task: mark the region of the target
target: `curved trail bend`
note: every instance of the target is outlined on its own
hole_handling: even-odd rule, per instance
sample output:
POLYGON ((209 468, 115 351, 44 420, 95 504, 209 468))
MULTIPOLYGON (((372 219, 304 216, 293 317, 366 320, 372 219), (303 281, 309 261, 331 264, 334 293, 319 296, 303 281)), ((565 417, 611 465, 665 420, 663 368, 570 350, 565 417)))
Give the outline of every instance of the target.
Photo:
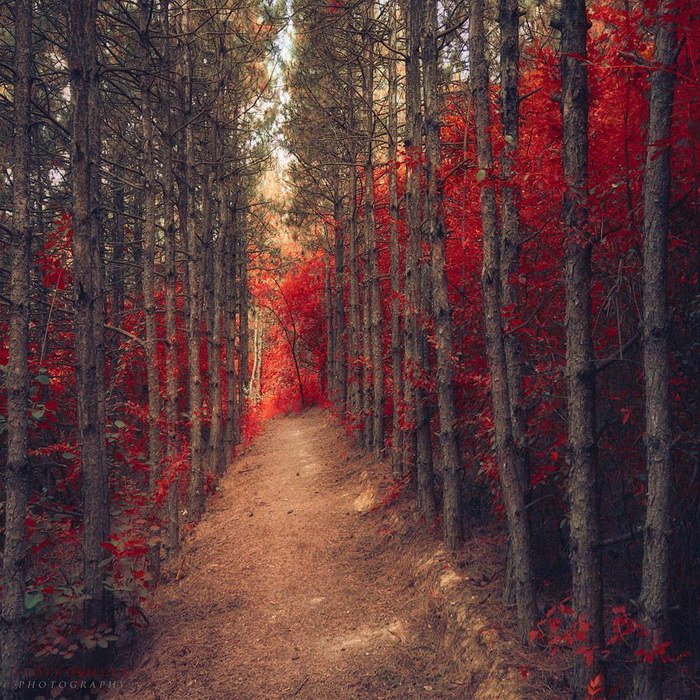
POLYGON ((248 452, 233 463, 221 486, 221 493, 186 546, 176 579, 157 590, 148 610, 151 623, 139 645, 137 666, 126 678, 119 696, 149 700, 164 698, 255 700, 266 698, 466 698, 462 682, 447 675, 414 588, 397 570, 390 548, 380 546, 380 515, 360 512, 362 484, 356 457, 330 417, 315 409, 302 415, 271 420, 248 452))

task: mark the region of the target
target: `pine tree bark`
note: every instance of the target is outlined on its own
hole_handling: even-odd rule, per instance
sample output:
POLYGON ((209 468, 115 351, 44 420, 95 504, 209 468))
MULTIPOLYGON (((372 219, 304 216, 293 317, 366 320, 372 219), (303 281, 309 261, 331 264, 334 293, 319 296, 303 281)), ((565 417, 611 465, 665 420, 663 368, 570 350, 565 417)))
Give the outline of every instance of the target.
MULTIPOLYGON (((206 194, 203 199, 203 225, 205 242, 203 294, 207 325, 206 335, 207 339, 209 432, 205 451, 209 475, 219 478, 223 465, 222 453, 225 425, 222 400, 222 350, 225 344, 223 328, 226 287, 223 277, 225 266, 223 257, 226 249, 227 219, 229 212, 224 211, 227 204, 223 171, 223 142, 222 125, 224 97, 222 84, 218 84, 212 123, 207 131, 207 151, 209 163, 206 167, 206 194), (218 201, 218 209, 213 207, 218 201)), ((221 70, 222 51, 219 44, 215 64, 216 69, 221 70)))
POLYGON ((69 48, 68 55, 71 84, 72 129, 71 136, 71 172, 73 243, 73 268, 75 303, 76 384, 84 505, 83 566, 84 590, 87 597, 84 607, 85 625, 107 622, 109 614, 109 596, 104 585, 107 568, 101 565, 106 556, 102 545, 109 533, 108 467, 106 458, 104 426, 104 347, 101 342, 103 323, 101 308, 102 265, 99 230, 99 209, 95 188, 99 173, 99 83, 96 29, 97 0, 71 0, 69 4, 69 48))
POLYGON ((235 202, 231 210, 231 235, 227 238, 225 263, 227 282, 226 288, 225 311, 226 365, 225 369, 227 380, 227 405, 225 429, 225 457, 228 464, 234 455, 238 437, 239 424, 236 367, 235 359, 236 355, 236 316, 237 308, 236 241, 240 233, 240 219, 237 206, 238 196, 238 183, 236 182, 235 189, 236 195, 235 202))
MULTIPOLYGON (((415 432, 415 469, 419 507, 429 525, 433 523, 437 513, 433 477, 432 450, 426 392, 421 382, 424 359, 422 349, 422 330, 419 320, 422 304, 421 298, 422 286, 420 239, 421 211, 420 163, 422 152, 422 118, 421 109, 420 44, 421 18, 423 14, 423 3, 419 0, 408 0, 406 11, 408 30, 408 52, 406 62, 406 136, 405 141, 407 164, 406 216, 408 236, 405 266, 405 287, 406 301, 404 315, 405 351, 405 403, 408 423, 415 432)), ((410 437, 405 444, 410 447, 412 441, 410 437)))
POLYGON ((259 386, 259 375, 262 359, 262 344, 261 321, 257 306, 253 306, 251 310, 252 322, 252 365, 250 373, 249 393, 248 398, 250 404, 257 405, 259 398, 258 390, 259 386))
MULTIPOLYGON (((501 188, 501 228, 499 270, 500 301, 501 309, 518 309, 519 300, 515 285, 511 281, 516 274, 520 264, 521 230, 518 204, 519 190, 513 182, 515 157, 518 149, 520 100, 518 91, 520 66, 519 33, 519 6, 517 0, 499 0, 500 51, 500 76, 501 126, 504 142, 501 158, 502 175, 504 182, 501 188)), ((529 485, 526 412, 525 411, 523 390, 524 364, 522 348, 518 336, 512 331, 507 331, 503 321, 503 334, 511 423, 516 462, 526 503, 529 485)), ((504 587, 504 600, 508 603, 515 602, 515 570, 512 544, 507 549, 506 579, 504 587)))
POLYGON ((333 297, 332 301, 334 324, 334 357, 335 377, 334 381, 336 392, 334 399, 337 406, 342 410, 345 405, 347 396, 347 366, 345 349, 346 335, 345 300, 344 286, 345 272, 345 256, 344 223, 342 219, 342 199, 337 195, 334 201, 334 274, 333 297))
POLYGON ((357 244, 357 226, 356 222, 357 198, 357 174, 352 156, 352 164, 349 170, 349 207, 350 211, 348 237, 348 262, 349 266, 348 285, 349 318, 348 335, 348 375, 349 379, 348 400, 348 413, 355 429, 355 439, 360 442, 361 438, 359 431, 361 423, 363 372, 361 361, 360 334, 359 266, 357 244))
MULTIPOLYGON (((211 456, 210 468, 212 473, 220 475, 223 467, 221 448, 222 426, 223 421, 222 408, 221 364, 222 344, 222 325, 223 319, 222 306, 224 290, 223 285, 223 259, 226 221, 220 223, 214 243, 213 264, 213 286, 212 345, 212 351, 210 359, 211 395, 211 419, 209 452, 211 456)), ((223 198, 223 191, 219 190, 219 196, 223 198)))
MULTIPOLYGON (((141 94, 142 137, 144 180, 143 266, 142 285, 144 313, 148 408, 148 437, 149 493, 153 497, 156 491, 161 469, 161 440, 159 424, 161 408, 158 369, 158 343, 156 327, 155 271, 156 253, 156 192, 157 182, 155 158, 152 95, 153 80, 145 72, 141 77, 140 89, 141 94)), ((144 66, 148 65, 149 49, 148 45, 149 1, 141 0, 139 8, 141 55, 144 66)), ((156 583, 159 577, 161 552, 158 530, 152 530, 154 543, 149 546, 149 567, 156 583)))
MULTIPOLYGON (((166 516, 167 520, 165 546, 169 555, 177 552, 180 544, 179 527, 179 479, 175 464, 178 453, 178 410, 177 406, 179 375, 177 352, 177 319, 176 292, 177 288, 175 207, 177 203, 174 175, 174 151, 176 147, 174 121, 170 100, 173 96, 171 88, 172 69, 170 63, 173 58, 170 38, 166 38, 164 54, 165 71, 166 75, 163 83, 164 101, 162 105, 164 130, 163 157, 163 187, 165 242, 165 314, 166 336, 165 378, 166 390, 165 410, 166 426, 166 454, 168 471, 166 501, 166 516)), ((167 33, 173 31, 169 15, 169 5, 165 5, 164 28, 167 33)))
POLYGON ((238 239, 238 261, 240 273, 239 300, 239 354, 238 361, 239 371, 238 375, 239 411, 239 418, 241 425, 245 425, 247 407, 250 371, 249 366, 249 317, 250 295, 248 283, 248 242, 245 227, 241 227, 238 239))
POLYGON ((365 450, 372 450, 372 434, 374 401, 373 396, 374 384, 372 378, 373 371, 372 362, 372 355, 371 302, 370 276, 368 270, 368 244, 366 234, 366 220, 364 226, 359 233, 362 237, 357 248, 361 251, 360 282, 360 302, 359 306, 361 321, 361 337, 362 355, 361 359, 362 373, 362 388, 361 392, 362 408, 361 412, 362 418, 362 443, 365 450))
MULTIPOLYGON (((668 639, 668 618, 670 591, 670 545, 673 510, 672 442, 669 397, 670 370, 668 341, 670 320, 667 308, 666 287, 667 250, 671 180, 671 126, 675 85, 676 29, 673 16, 669 14, 670 0, 666 0, 658 6, 654 58, 655 68, 650 77, 649 121, 644 179, 643 306, 643 354, 646 424, 647 503, 644 530, 644 545, 640 599, 641 621, 649 635, 641 641, 644 651, 649 652, 668 639)), ((634 674, 633 695, 640 700, 662 700, 663 665, 657 658, 652 664, 638 663, 634 674)))
POLYGON ((536 609, 532 568, 530 534, 518 456, 513 438, 500 290, 499 238, 496 191, 492 180, 494 164, 490 130, 489 79, 485 50, 484 0, 473 0, 470 21, 469 50, 479 172, 482 182, 480 199, 483 241, 482 289, 484 301, 484 320, 487 354, 491 384, 491 396, 494 426, 493 437, 500 483, 506 512, 514 572, 516 602, 520 635, 524 638, 534 624, 536 609))
MULTIPOLYGON (((204 455, 204 461, 209 477, 216 474, 212 472, 213 456, 211 450, 212 446, 211 437, 211 423, 212 419, 214 375, 212 359, 213 353, 214 303, 214 246, 213 203, 211 195, 203 198, 202 207, 203 256, 204 260, 203 283, 203 308, 205 312, 205 332, 207 352, 207 373, 206 402, 209 431, 206 435, 206 444, 203 449, 204 455)), ((216 174, 213 165, 208 165, 203 178, 207 192, 212 193, 215 188, 216 174)), ((212 164, 215 160, 215 155, 213 151, 213 145, 215 141, 213 124, 207 147, 208 158, 212 164)))
MULTIPOLYGON (((226 169, 226 162, 230 138, 226 131, 226 125, 229 119, 234 125, 238 122, 236 113, 229 116, 226 109, 226 85, 221 87, 221 98, 218 116, 219 142, 222 148, 218 174, 219 208, 219 220, 222 239, 220 247, 221 271, 219 306, 221 317, 221 338, 220 343, 222 354, 220 358, 221 380, 221 415, 217 448, 219 453, 219 472, 223 473, 228 465, 226 454, 226 435, 228 420, 229 396, 235 391, 236 385, 229 384, 228 333, 229 320, 227 316, 227 304, 230 288, 234 284, 234 280, 226 274, 229 267, 228 255, 232 241, 237 233, 232 214, 232 201, 231 176, 226 169)), ((225 48, 222 36, 220 48, 221 57, 225 56, 225 48)), ((237 152, 234 146, 233 153, 237 152)))
MULTIPOLYGON (((403 352, 400 297, 402 290, 400 271, 400 248, 398 224, 400 214, 397 187, 397 174, 398 102, 397 97, 398 85, 396 59, 394 55, 389 55, 387 59, 388 105, 388 153, 389 167, 388 184, 391 300, 390 304, 391 326, 392 405, 391 452, 392 475, 397 479, 403 477, 403 441, 404 433, 402 427, 403 397, 403 352)), ((396 7, 392 5, 389 11, 389 46, 396 51, 397 44, 396 7)))
MULTIPOLYGON (((518 204, 519 189, 513 182, 514 174, 514 162, 518 147, 519 127, 519 72, 520 68, 519 31, 519 9, 518 0, 500 0, 499 11, 501 84, 500 88, 501 106, 501 123, 504 145, 501 158, 502 176, 504 180, 501 192, 500 291, 502 308, 517 309, 519 301, 515 286, 511 282, 519 267, 522 236, 518 204)), ((523 391, 523 354, 521 344, 516 334, 504 330, 504 340, 512 432, 523 489, 528 488, 526 430, 526 418, 523 391)))
POLYGON ((335 361, 336 355, 335 322, 336 318, 333 309, 333 296, 331 276, 331 261, 329 256, 324 255, 323 261, 324 267, 324 307, 326 331, 326 397, 332 403, 337 392, 335 361))
MULTIPOLYGON (((204 488, 203 448, 202 435, 202 401, 200 356, 201 340, 201 282, 202 276, 200 252, 195 224, 194 139, 191 127, 186 127, 184 135, 185 147, 181 198, 182 204, 182 225, 186 231, 188 280, 188 373, 190 460, 189 505, 190 520, 197 521, 203 513, 205 497, 204 488)), ((183 31, 189 31, 189 8, 186 7, 186 14, 183 24, 183 31)))
POLYGON ((426 152, 425 163, 427 192, 426 197, 427 238, 431 249, 432 305, 435 329, 439 431, 443 468, 443 537, 447 549, 455 549, 463 538, 462 507, 462 468, 457 435, 457 412, 455 402, 453 379, 453 352, 451 310, 449 300, 446 267, 445 241, 446 235, 442 219, 440 186, 438 180, 438 171, 441 160, 439 103, 438 99, 439 81, 437 23, 437 0, 425 0, 425 19, 422 41, 426 152))
POLYGON ((11 264, 9 286, 10 301, 8 339, 8 360, 6 378, 7 402, 7 460, 5 468, 5 505, 2 577, 2 626, 0 630, 2 653, 2 696, 4 700, 14 700, 23 694, 15 687, 23 676, 28 654, 28 628, 25 617, 25 580, 27 568, 27 546, 25 542, 25 524, 31 476, 28 452, 28 427, 30 378, 28 366, 30 275, 32 233, 30 211, 31 99, 33 77, 32 38, 32 3, 28 0, 16 0, 14 18, 15 40, 14 63, 13 157, 12 164, 13 225, 11 237, 11 264))
MULTIPOLYGON (((599 488, 597 471, 595 362, 591 328, 591 265, 592 243, 588 230, 587 197, 588 175, 588 80, 585 62, 587 29, 586 0, 563 0, 561 48, 563 155, 565 186, 563 220, 565 237, 566 341, 566 372, 568 415, 569 478, 568 482, 570 542, 570 555, 572 574, 572 603, 576 616, 590 625, 588 645, 602 649, 604 642, 603 615, 603 590, 599 538, 599 488)), ((577 691, 584 696, 586 681, 604 670, 598 656, 590 668, 582 658, 578 660, 574 680, 577 691)))
POLYGON ((366 266, 367 302, 365 312, 368 318, 372 387, 370 447, 380 455, 384 453, 384 407, 385 399, 382 330, 382 312, 379 273, 377 232, 375 214, 374 171, 374 136, 375 126, 374 103, 374 65, 375 59, 374 40, 371 35, 374 18, 374 0, 369 3, 367 25, 368 25, 366 59, 363 69, 363 95, 366 108, 365 121, 366 138, 364 172, 365 181, 364 214, 366 254, 366 266))
MULTIPOLYGON (((117 181, 112 187, 112 201, 113 217, 111 235, 111 253, 109 263, 111 270, 109 277, 109 285, 111 289, 111 317, 114 325, 118 327, 123 324, 125 295, 124 263, 125 243, 124 233, 125 225, 125 188, 122 182, 117 181)), ((111 366, 117 367, 119 363, 120 351, 119 337, 115 337, 110 344, 108 351, 111 366)), ((115 148, 115 162, 123 162, 126 158, 126 154, 119 143, 115 148)))

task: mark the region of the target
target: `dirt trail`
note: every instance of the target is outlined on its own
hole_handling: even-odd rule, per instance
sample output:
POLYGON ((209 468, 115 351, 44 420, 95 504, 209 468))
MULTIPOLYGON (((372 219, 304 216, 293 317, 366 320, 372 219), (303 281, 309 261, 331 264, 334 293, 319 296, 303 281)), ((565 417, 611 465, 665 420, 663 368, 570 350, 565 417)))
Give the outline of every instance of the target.
POLYGON ((357 465, 344 438, 326 414, 312 410, 300 416, 272 420, 245 456, 234 463, 221 486, 222 492, 187 545, 177 579, 158 590, 149 609, 151 623, 139 645, 137 667, 126 677, 120 697, 140 698, 251 699, 274 698, 467 698, 459 680, 442 671, 435 673, 436 648, 417 611, 416 591, 393 570, 391 553, 377 547, 379 521, 375 514, 358 512, 362 488, 357 465))

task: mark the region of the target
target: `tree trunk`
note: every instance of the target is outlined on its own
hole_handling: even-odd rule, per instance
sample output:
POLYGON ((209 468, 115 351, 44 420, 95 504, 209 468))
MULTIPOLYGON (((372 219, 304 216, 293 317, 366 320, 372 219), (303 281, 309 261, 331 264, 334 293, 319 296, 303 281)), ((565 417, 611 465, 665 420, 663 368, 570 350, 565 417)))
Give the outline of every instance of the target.
MULTIPOLYGON (((211 412, 210 445, 209 451, 211 456, 210 470, 214 474, 220 475, 223 467, 221 449, 222 425, 223 421, 222 408, 221 365, 223 311, 222 306, 224 290, 223 285, 223 277, 224 267, 223 262, 225 231, 226 221, 220 221, 219 229, 214 242, 213 267, 213 291, 212 338, 210 364, 211 390, 211 412)), ((224 197, 223 191, 219 190, 219 196, 224 197)))
MULTIPOLYGON (((167 524, 165 545, 169 555, 179 550, 179 508, 178 477, 175 464, 178 453, 178 409, 177 404, 179 369, 177 354, 177 325, 176 288, 177 282, 175 209, 177 202, 174 179, 174 168, 173 163, 175 144, 173 117, 170 101, 172 97, 171 83, 167 75, 163 85, 164 94, 163 121, 165 125, 163 151, 163 187, 165 238, 165 294, 166 348, 165 369, 166 397, 165 406, 166 428, 166 451, 168 475, 167 480, 166 509, 167 524)), ((167 73, 171 73, 169 66, 171 58, 170 39, 166 39, 164 58, 167 73)), ((166 32, 172 31, 168 8, 166 4, 164 23, 166 32)))
POLYGON ((260 393, 260 384, 262 361, 263 340, 262 327, 262 321, 261 316, 257 307, 253 306, 252 310, 253 328, 253 359, 250 377, 248 401, 255 406, 259 403, 260 393))
MULTIPOLYGON (((208 424, 209 431, 206 437, 206 444, 203 448, 204 462, 208 476, 215 476, 210 467, 213 463, 211 436, 211 429, 214 379, 212 358, 213 354, 214 302, 214 234, 212 200, 212 196, 205 196, 202 203, 203 259, 204 266, 203 277, 203 308, 205 312, 205 333, 207 352, 207 379, 206 400, 208 424)), ((214 192, 216 175, 213 165, 208 165, 205 171, 204 185, 208 193, 214 192)), ((212 146, 215 141, 213 125, 211 129, 212 134, 209 138, 207 151, 209 160, 213 163, 215 159, 212 146)))
MULTIPOLYGON (((148 437, 149 493, 154 498, 161 470, 161 452, 159 423, 161 407, 159 386, 155 291, 156 229, 156 174, 152 100, 151 91, 153 82, 145 73, 141 78, 142 143, 144 158, 144 188, 143 261, 142 289, 144 308, 145 330, 145 345, 148 405, 148 437)), ((144 66, 148 64, 149 51, 147 34, 149 11, 149 2, 141 0, 139 7, 139 16, 141 37, 141 54, 144 66)), ((160 573, 161 548, 158 529, 152 531, 153 544, 149 546, 149 567, 156 583, 160 573)))
MULTIPOLYGON (((502 152, 501 161, 504 183, 501 189, 500 292, 502 308, 518 308, 519 299, 511 280, 519 268, 521 243, 522 238, 518 205, 518 189, 512 182, 514 176, 513 165, 518 146, 519 122, 519 9, 518 0, 500 0, 499 17, 501 40, 500 60, 501 72, 501 125, 505 143, 502 152)), ((526 421, 523 392, 523 357, 522 348, 517 335, 504 329, 504 339, 512 431, 518 465, 521 471, 522 487, 525 491, 528 487, 526 432, 526 421)))
POLYGON ((419 322, 421 307, 421 291, 420 232, 421 222, 420 157, 422 150, 422 117, 420 107, 420 19, 423 13, 421 0, 408 0, 407 14, 408 30, 408 53, 406 67, 406 146, 407 168, 406 212, 408 235, 405 288, 406 297, 404 330, 406 341, 405 370, 407 418, 415 432, 415 467, 419 507, 429 525, 435 520, 437 511, 434 492, 432 454, 428 408, 425 392, 421 382, 424 365, 421 338, 423 332, 419 322))
POLYGON ((334 358, 336 394, 334 398, 337 406, 342 410, 345 404, 347 395, 347 369, 345 349, 346 333, 344 281, 345 277, 345 258, 344 225, 342 219, 342 200, 337 196, 334 202, 334 277, 333 298, 332 302, 334 323, 334 358))
POLYGON ((358 260, 356 212, 357 208, 357 176, 353 155, 352 164, 349 172, 350 188, 349 186, 350 211, 348 237, 348 262, 349 266, 348 285, 349 318, 348 335, 348 362, 349 368, 348 413, 354 429, 355 439, 359 441, 361 437, 359 430, 361 423, 363 370, 361 363, 360 334, 359 264, 358 260))
POLYGON ((484 12, 484 0, 473 0, 470 21, 469 49, 479 172, 483 182, 481 190, 481 214, 483 233, 482 287, 484 300, 486 347, 491 383, 491 393, 494 428, 493 437, 500 481, 506 513, 514 573, 516 601, 520 634, 524 639, 534 623, 536 612, 531 555, 530 533, 518 456, 513 439, 505 348, 501 313, 498 224, 496 190, 492 179, 494 165, 490 129, 489 80, 485 51, 484 12))
POLYGON ((239 418, 241 425, 245 425, 247 409, 247 394, 249 382, 249 299, 248 276, 248 248, 247 235, 244 224, 240 230, 238 254, 238 261, 240 273, 239 300, 239 382, 239 418))
MULTIPOLYGON (((391 324, 392 403, 391 460, 393 477, 397 479, 403 477, 403 466, 402 462, 403 448, 402 409, 403 403, 403 352, 401 318, 401 305, 400 246, 398 230, 398 223, 400 215, 397 188, 397 168, 398 108, 397 96, 398 85, 395 55, 389 55, 387 59, 388 77, 388 146, 389 172, 388 181, 391 300, 390 304, 391 324)), ((398 44, 396 25, 396 7, 392 5, 389 18, 389 46, 395 49, 398 44)))
MULTIPOLYGON (((236 351, 236 308, 238 295, 236 269, 236 242, 240 232, 240 223, 237 205, 233 205, 231 212, 231 233, 226 242, 226 255, 225 264, 227 280, 225 306, 226 371, 227 381, 227 403, 225 431, 225 456, 227 464, 231 461, 234 455, 238 437, 239 420, 238 416, 237 385, 235 357, 236 351)), ((236 185, 236 202, 238 201, 238 185, 236 185)))
MULTIPOLYGON (((501 188, 501 229, 499 270, 500 302, 501 310, 518 308, 519 301, 516 289, 511 280, 519 268, 520 259, 521 235, 518 201, 518 188, 512 181, 514 176, 513 165, 518 146, 519 124, 519 8, 517 0, 500 0, 499 7, 501 82, 500 80, 501 122, 504 144, 501 156, 502 175, 504 182, 501 188)), ((511 426, 517 466, 526 503, 529 485, 528 460, 526 438, 527 429, 523 390, 523 354, 519 339, 513 331, 507 331, 503 321, 503 335, 511 426)), ((507 549, 506 580, 504 587, 504 599, 506 603, 515 602, 515 568, 513 560, 514 549, 510 543, 507 549)))
MULTIPOLYGON (((668 15, 671 0, 666 0, 658 7, 654 60, 656 67, 650 78, 649 119, 644 185, 643 302, 643 351, 646 423, 647 502, 644 533, 644 548, 640 599, 642 623, 649 634, 642 642, 644 651, 649 652, 668 639, 669 581, 669 567, 673 506, 672 494, 673 484, 669 390, 670 373, 668 344, 669 328, 666 293, 667 244, 669 225, 669 206, 671 181, 670 158, 670 140, 675 81, 674 64, 677 52, 674 19, 668 15)), ((640 700, 662 700, 663 665, 657 658, 652 664, 638 663, 635 670, 633 695, 640 700)))
POLYGON ((371 311, 371 297, 370 282, 368 270, 368 249, 366 235, 364 235, 358 247, 362 251, 361 255, 362 259, 360 288, 361 294, 360 300, 362 355, 361 359, 362 373, 362 389, 361 393, 362 405, 362 443, 365 450, 372 450, 373 405, 373 390, 374 386, 372 378, 371 311))
MULTIPOLYGON (((117 180, 113 186, 112 193, 112 199, 113 217, 111 235, 110 273, 109 278, 111 293, 111 311, 112 325, 118 327, 123 326, 125 294, 124 264, 125 242, 124 238, 125 222, 125 189, 123 184, 117 180)), ((119 366, 120 354, 120 337, 115 334, 108 349, 111 366, 115 368, 119 366)), ((122 144, 116 144, 115 149, 115 158, 117 162, 124 162, 127 156, 123 151, 122 144)), ((111 375, 113 383, 116 375, 114 371, 111 375)))
POLYGON ((440 187, 438 181, 438 170, 441 162, 438 90, 438 76, 437 0, 425 0, 425 22, 422 39, 423 50, 426 157, 426 216, 428 223, 428 240, 431 250, 432 280, 432 308, 435 326, 438 408, 443 469, 443 537, 447 549, 455 549, 463 537, 461 484, 462 480, 462 468, 457 435, 457 413, 455 403, 453 380, 453 353, 451 311, 449 303, 445 248, 445 232, 442 219, 440 187))
POLYGON ((335 381, 335 357, 336 357, 334 328, 335 324, 335 316, 333 312, 333 300, 331 274, 331 263, 329 257, 324 255, 323 261, 324 265, 324 308, 326 331, 326 396, 329 402, 333 402, 337 391, 335 381))
MULTIPOLYGON (((565 187, 563 210, 563 222, 565 235, 566 339, 566 368, 568 411, 568 435, 570 470, 568 486, 569 498, 570 551, 573 587, 572 601, 575 614, 590 625, 588 645, 601 649, 604 643, 603 616, 603 593, 599 538, 599 488, 597 474, 595 400, 595 364, 591 328, 591 260, 592 244, 588 231, 587 199, 588 137, 588 82, 585 62, 587 29, 586 0, 563 0, 561 49, 563 156, 565 187)), ((598 655, 592 667, 587 667, 581 657, 574 674, 576 690, 583 696, 587 680, 603 671, 598 655)))
MULTIPOLYGON (((501 83, 501 123, 504 145, 501 157, 502 175, 505 181, 501 190, 502 204, 500 255, 500 308, 518 309, 519 300, 516 289, 511 280, 518 270, 520 261, 521 236, 517 186, 512 183, 514 158, 518 147, 519 125, 519 96, 518 92, 520 47, 519 36, 519 6, 516 0, 501 0, 499 8, 501 83)), ((526 414, 524 405, 523 380, 524 373, 522 348, 518 336, 512 331, 507 331, 504 326, 503 332, 511 424, 516 461, 526 504, 529 485, 526 414)), ((506 580, 504 588, 504 599, 508 602, 515 602, 516 572, 513 560, 514 549, 510 543, 507 550, 506 580)))
POLYGON ((69 7, 69 65, 71 81, 72 127, 71 150, 71 171, 73 242, 73 270, 75 299, 76 384, 78 407, 78 422, 83 480, 84 517, 83 558, 84 591, 87 598, 84 607, 85 625, 109 621, 109 597, 103 583, 109 570, 101 564, 106 556, 102 545, 109 533, 108 465, 106 459, 104 427, 104 364, 101 324, 101 255, 99 239, 98 205, 95 188, 99 170, 99 148, 98 79, 96 26, 97 0, 71 0, 69 7))
POLYGON ((369 444, 380 456, 384 451, 384 402, 385 398, 384 381, 382 331, 383 314, 381 305, 375 209, 373 146, 375 121, 374 110, 374 41, 370 34, 374 17, 374 4, 373 0, 368 5, 368 26, 366 61, 363 71, 363 89, 366 108, 365 123, 366 139, 364 173, 365 179, 364 215, 366 256, 366 267, 365 271, 367 290, 366 306, 365 310, 368 320, 367 326, 369 333, 370 358, 372 369, 371 433, 369 444))
POLYGON ((10 297, 8 348, 9 357, 6 376, 7 402, 7 461, 5 469, 5 506, 2 578, 2 625, 0 638, 2 649, 2 691, 4 700, 19 698, 23 694, 14 687, 22 677, 27 660, 29 630, 25 618, 25 579, 27 568, 25 536, 25 523, 31 476, 28 452, 28 427, 30 379, 28 366, 30 275, 32 233, 30 219, 31 94, 33 78, 32 40, 32 5, 30 0, 17 0, 15 7, 14 106, 12 175, 13 179, 13 225, 11 242, 10 297))
MULTIPOLYGON (((188 289, 188 373, 190 460, 189 507, 189 519, 196 522, 202 515, 205 502, 202 433, 202 400, 200 354, 201 340, 201 318, 200 313, 202 296, 201 291, 202 266, 195 219, 194 146, 194 137, 191 127, 187 126, 184 133, 184 157, 181 199, 182 203, 181 216, 181 224, 186 232, 187 249, 188 289)), ((185 6, 183 21, 183 32, 189 31, 189 7, 185 6)), ((189 100, 185 95, 185 118, 189 120, 189 100)), ((186 83, 182 89, 187 90, 192 88, 186 83)), ((185 74, 190 75, 191 69, 188 65, 185 74)))

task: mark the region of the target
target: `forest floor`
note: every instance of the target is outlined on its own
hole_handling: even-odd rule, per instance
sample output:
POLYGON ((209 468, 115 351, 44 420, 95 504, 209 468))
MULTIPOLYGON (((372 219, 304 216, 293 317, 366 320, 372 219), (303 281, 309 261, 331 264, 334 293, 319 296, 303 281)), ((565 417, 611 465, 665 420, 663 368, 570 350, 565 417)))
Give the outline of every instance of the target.
MULTIPOLYGON (((182 555, 169 568, 169 581, 157 589, 146 611, 150 622, 132 653, 134 667, 115 696, 145 700, 163 698, 255 700, 266 698, 492 698, 500 700, 541 697, 540 693, 522 692, 516 646, 504 629, 480 615, 475 621, 464 606, 455 607, 466 592, 458 585, 469 577, 424 528, 407 509, 374 508, 391 487, 385 467, 357 451, 330 415, 317 409, 268 422, 247 453, 233 462, 208 512, 186 544, 182 555), (448 632, 449 617, 472 620, 465 640, 448 632)), ((483 582, 473 581, 471 598, 494 595, 485 575, 483 582)))

